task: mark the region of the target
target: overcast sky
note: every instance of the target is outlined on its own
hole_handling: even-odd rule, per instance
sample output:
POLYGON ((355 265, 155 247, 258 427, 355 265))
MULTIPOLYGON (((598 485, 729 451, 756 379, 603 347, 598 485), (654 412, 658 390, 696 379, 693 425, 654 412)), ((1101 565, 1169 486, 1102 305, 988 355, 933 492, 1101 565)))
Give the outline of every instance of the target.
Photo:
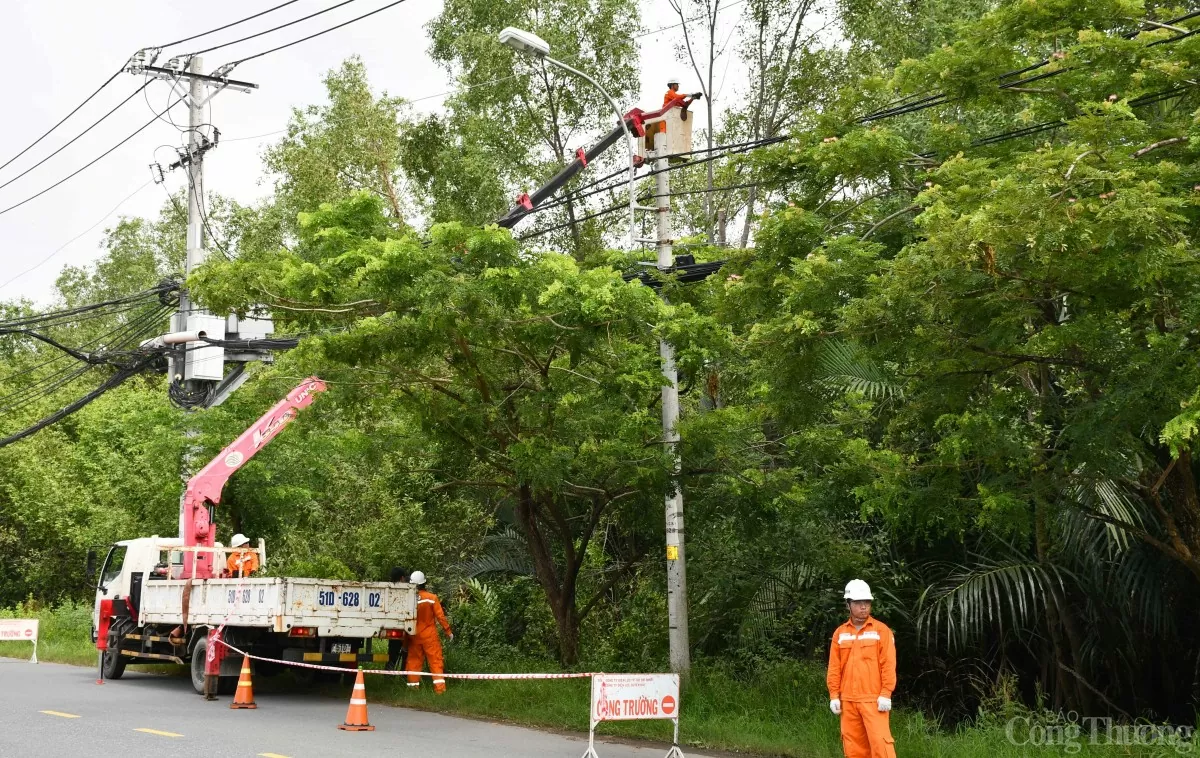
MULTIPOLYGON (((52 299, 54 281, 64 265, 83 265, 98 258, 103 231, 121 216, 155 216, 165 199, 164 189, 175 191, 186 181, 181 172, 168 173, 164 186, 150 183, 149 163, 174 159, 172 151, 159 146, 180 144, 180 133, 168 123, 157 122, 78 176, 18 208, 3 212, 76 170, 130 134, 170 102, 169 83, 157 81, 95 129, 27 175, 0 189, 0 300, 25 297, 45 305, 52 299)), ((8 160, 63 117, 143 47, 159 45, 237 20, 277 4, 279 0, 211 0, 203 4, 178 0, 54 0, 8 0, 0 44, 0 67, 6 71, 4 119, 0 120, 0 165, 8 160)), ((261 85, 251 94, 226 91, 214 98, 212 120, 222 133, 220 146, 206 155, 206 187, 247 204, 265 195, 260 153, 277 135, 247 139, 285 128, 292 107, 325 101, 321 76, 353 53, 363 57, 373 88, 410 99, 421 112, 439 109, 449 84, 443 72, 429 59, 424 25, 441 11, 441 0, 410 0, 360 22, 240 66, 229 76, 261 85)), ((0 171, 0 184, 5 184, 61 146, 143 84, 143 78, 124 73, 82 110, 31 151, 0 171)), ((322 30, 387 4, 391 0, 358 0, 309 21, 204 56, 205 70, 322 30)), ((667 74, 683 74, 685 92, 696 84, 675 55, 679 28, 641 37, 642 107, 658 104, 667 74)), ((209 37, 167 49, 159 60, 235 39, 334 5, 339 0, 300 0, 290 6, 209 37)), ((643 0, 643 27, 650 31, 679 22, 666 0, 643 0)), ((176 122, 186 124, 187 111, 181 104, 174 112, 176 122)), ((702 108, 695 128, 704 128, 702 108)))

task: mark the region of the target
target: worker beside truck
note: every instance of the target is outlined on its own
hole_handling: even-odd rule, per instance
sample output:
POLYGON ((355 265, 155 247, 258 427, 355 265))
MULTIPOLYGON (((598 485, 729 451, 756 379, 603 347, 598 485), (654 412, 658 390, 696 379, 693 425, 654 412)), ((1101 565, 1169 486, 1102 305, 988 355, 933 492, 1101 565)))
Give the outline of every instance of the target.
MULTIPOLYGON (((426 577, 422 571, 413 571, 410 580, 416 585, 418 592, 416 630, 409 638, 406 671, 421 671, 427 660, 434 690, 438 694, 444 694, 446 687, 444 676, 444 656, 438 632, 438 625, 442 628, 450 641, 454 638, 453 633, 437 595, 426 589, 426 577)), ((420 677, 415 674, 408 674, 408 688, 415 688, 420 686, 420 677)))

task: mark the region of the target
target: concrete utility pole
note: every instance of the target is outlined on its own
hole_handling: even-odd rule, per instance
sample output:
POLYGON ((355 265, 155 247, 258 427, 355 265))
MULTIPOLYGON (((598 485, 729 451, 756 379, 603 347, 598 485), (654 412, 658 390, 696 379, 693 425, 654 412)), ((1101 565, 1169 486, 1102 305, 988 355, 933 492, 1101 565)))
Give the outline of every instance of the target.
MULTIPOLYGON (((177 312, 172 316, 172 333, 192 335, 169 355, 168 381, 173 400, 187 409, 219 405, 248 378, 244 367, 251 360, 271 361, 271 352, 250 350, 230 354, 221 346, 198 341, 196 334, 210 339, 249 339, 268 336, 274 330, 269 319, 240 319, 206 313, 194 307, 187 291, 180 292, 177 312), (227 362, 234 366, 227 375, 224 369, 227 362)), ((179 152, 179 160, 169 168, 184 168, 188 178, 188 203, 186 237, 185 277, 189 277, 206 260, 205 231, 207 224, 204 207, 204 156, 218 144, 219 133, 213 125, 205 122, 204 109, 214 96, 227 89, 249 93, 259 85, 229 79, 226 75, 230 67, 222 67, 211 75, 203 74, 203 60, 198 56, 171 59, 165 67, 153 66, 160 50, 148 49, 133 55, 126 69, 129 73, 155 77, 169 82, 179 98, 187 103, 189 112, 186 149, 179 152)), ((181 474, 185 481, 189 478, 194 446, 185 451, 181 474)), ((184 534, 185 510, 181 496, 179 517, 180 535, 184 534)), ((161 167, 154 163, 151 167, 160 182, 162 175, 161 167)), ((184 434, 190 439, 197 435, 190 427, 184 434)))
MULTIPOLYGON (((669 616, 669 651, 671 670, 685 675, 690 670, 690 658, 684 529, 683 498, 678 478, 681 466, 677 426, 679 414, 678 379, 673 345, 660 339, 660 354, 663 373, 667 381, 662 390, 662 418, 664 442, 673 458, 671 490, 666 496, 665 505, 668 612, 669 616)), ((654 138, 656 206, 657 216, 657 268, 664 273, 675 265, 673 247, 670 210, 667 133, 659 130, 654 138)))

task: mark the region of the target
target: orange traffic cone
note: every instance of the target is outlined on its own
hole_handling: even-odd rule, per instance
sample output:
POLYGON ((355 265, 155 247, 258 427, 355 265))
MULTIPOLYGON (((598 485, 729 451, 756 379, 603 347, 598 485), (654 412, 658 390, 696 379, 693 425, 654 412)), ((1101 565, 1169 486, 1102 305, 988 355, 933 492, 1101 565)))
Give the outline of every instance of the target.
POLYGON ((344 723, 337 728, 341 730, 352 731, 372 731, 376 728, 369 724, 363 671, 360 667, 352 692, 349 707, 344 723))
POLYGON ((257 705, 254 701, 252 689, 250 662, 248 655, 244 656, 239 679, 235 696, 230 706, 231 709, 256 709, 257 705))

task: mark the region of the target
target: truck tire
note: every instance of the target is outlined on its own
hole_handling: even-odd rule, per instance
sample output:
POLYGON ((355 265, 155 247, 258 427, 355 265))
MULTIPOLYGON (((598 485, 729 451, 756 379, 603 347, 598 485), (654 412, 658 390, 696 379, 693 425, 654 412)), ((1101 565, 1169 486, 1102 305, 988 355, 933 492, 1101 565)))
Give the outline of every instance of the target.
POLYGON ((205 661, 207 649, 207 638, 200 636, 192 649, 189 670, 190 668, 190 677, 194 688, 197 694, 204 695, 205 661))
MULTIPOLYGON (((205 667, 205 662, 207 654, 208 642, 206 636, 199 636, 192 650, 190 664, 190 677, 195 691, 199 694, 204 695, 205 667)), ((229 695, 235 693, 239 677, 235 676, 220 676, 217 682, 217 695, 229 695)))
POLYGON ((123 676, 128 660, 126 657, 121 655, 119 650, 114 646, 110 646, 110 648, 104 651, 102 665, 104 678, 110 680, 118 680, 123 676))

